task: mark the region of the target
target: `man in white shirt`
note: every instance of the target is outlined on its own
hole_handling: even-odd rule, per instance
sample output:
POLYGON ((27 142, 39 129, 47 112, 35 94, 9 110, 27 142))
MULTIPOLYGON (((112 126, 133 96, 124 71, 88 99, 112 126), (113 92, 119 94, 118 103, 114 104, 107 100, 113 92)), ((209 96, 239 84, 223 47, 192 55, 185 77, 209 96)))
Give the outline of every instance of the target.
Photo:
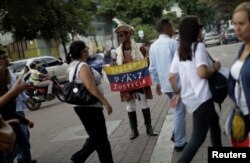
MULTIPOLYGON (((170 67, 175 53, 178 47, 178 42, 171 38, 173 32, 171 22, 167 19, 163 19, 159 21, 157 29, 160 34, 158 39, 151 45, 149 52, 149 57, 150 63, 149 70, 153 79, 156 84, 156 91, 159 96, 164 93, 171 99, 173 95, 173 91, 168 79, 170 67)), ((171 140, 175 142, 175 149, 178 153, 183 150, 186 144, 185 117, 186 113, 184 105, 181 100, 178 105, 174 110, 173 136, 172 136, 171 140)))

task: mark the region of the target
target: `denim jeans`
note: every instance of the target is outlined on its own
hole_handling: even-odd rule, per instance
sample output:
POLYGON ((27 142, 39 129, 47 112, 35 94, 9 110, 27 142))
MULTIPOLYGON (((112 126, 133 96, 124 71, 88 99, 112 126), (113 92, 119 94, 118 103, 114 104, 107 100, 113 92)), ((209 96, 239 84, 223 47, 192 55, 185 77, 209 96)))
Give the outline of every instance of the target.
POLYGON ((16 141, 14 149, 9 155, 8 153, 8 162, 9 162, 13 161, 17 154, 17 147, 19 146, 22 150, 22 161, 26 163, 30 163, 31 161, 31 160, 30 143, 28 137, 27 139, 27 135, 23 130, 20 124, 19 124, 15 126, 14 125, 13 129, 16 135, 16 141))
MULTIPOLYGON (((23 152, 21 147, 17 145, 15 149, 15 153, 17 154, 17 160, 22 160, 23 156, 22 158, 23 152)), ((25 139, 29 140, 30 136, 29 130, 27 125, 20 124, 21 129, 22 129, 25 134, 26 137, 27 135, 27 138, 25 139)), ((19 115, 23 117, 25 117, 24 111, 17 111, 16 113, 19 115)))
MULTIPOLYGON (((175 146, 178 147, 183 146, 186 142, 186 113, 185 106, 182 101, 181 98, 176 108, 174 108, 174 116, 173 120, 174 120, 173 126, 173 130, 175 138, 175 146)), ((167 92, 166 94, 169 98, 170 100, 173 96, 173 93, 171 92, 167 92)))
POLYGON ((193 158, 198 150, 199 148, 205 140, 209 129, 210 127, 210 135, 213 148, 214 147, 220 147, 222 146, 221 137, 221 132, 219 122, 219 118, 215 110, 213 101, 210 99, 199 106, 197 110, 194 111, 193 116, 193 129, 190 141, 184 149, 183 153, 178 161, 178 163, 190 163, 193 158))

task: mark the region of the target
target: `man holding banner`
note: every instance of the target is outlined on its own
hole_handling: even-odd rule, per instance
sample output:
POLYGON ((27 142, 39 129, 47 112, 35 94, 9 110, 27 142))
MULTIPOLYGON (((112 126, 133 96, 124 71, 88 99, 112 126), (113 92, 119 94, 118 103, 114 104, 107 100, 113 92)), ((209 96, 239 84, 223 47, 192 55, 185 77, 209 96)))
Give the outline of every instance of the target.
POLYGON ((120 44, 120 45, 116 50, 117 58, 116 62, 119 66, 113 66, 105 68, 106 73, 110 83, 112 91, 120 91, 121 99, 122 102, 127 102, 126 110, 127 108, 131 129, 131 134, 130 139, 135 139, 139 134, 137 127, 136 104, 136 98, 140 101, 142 105, 142 111, 146 127, 147 134, 151 136, 157 136, 158 134, 154 132, 151 123, 151 118, 150 109, 148 104, 147 99, 153 99, 152 94, 150 86, 152 83, 148 69, 148 64, 147 59, 144 59, 144 57, 140 50, 140 47, 131 37, 134 31, 134 28, 115 18, 114 20, 118 25, 115 31, 117 34, 120 44))

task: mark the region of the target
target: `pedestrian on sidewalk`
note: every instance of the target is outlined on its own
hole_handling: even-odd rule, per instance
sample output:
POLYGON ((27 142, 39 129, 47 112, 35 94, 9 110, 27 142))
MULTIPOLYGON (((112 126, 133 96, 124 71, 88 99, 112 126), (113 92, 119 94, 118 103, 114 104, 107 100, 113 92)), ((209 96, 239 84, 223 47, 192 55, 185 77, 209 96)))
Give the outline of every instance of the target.
POLYGON ((74 105, 74 109, 76 113, 79 117, 81 121, 85 128, 85 129, 89 136, 86 141, 81 150, 72 155, 71 159, 73 163, 80 163, 85 162, 90 155, 96 150, 98 154, 101 163, 113 163, 113 159, 112 156, 110 143, 108 139, 107 131, 105 123, 105 120, 103 112, 103 105, 109 115, 112 113, 112 107, 104 96, 103 91, 101 85, 101 76, 98 72, 93 69, 90 70, 89 66, 87 65, 86 61, 89 55, 88 51, 88 47, 86 45, 83 41, 76 41, 70 44, 69 51, 69 57, 66 58, 70 60, 69 81, 72 81, 75 73, 75 81, 78 83, 82 83, 90 93, 94 95, 99 101, 92 105, 74 105))
MULTIPOLYGON (((243 3, 242 3, 236 7, 233 13, 233 17, 234 29, 237 35, 239 40, 243 41, 244 44, 241 47, 236 60, 232 65, 229 77, 229 95, 232 100, 238 105, 244 116, 246 124, 246 127, 249 132, 250 128, 250 84, 249 86, 250 78, 250 2, 245 2, 243 3)), ((237 145, 249 147, 250 146, 248 141, 247 140, 247 144, 240 143, 237 145)))
POLYGON ((182 154, 177 163, 188 163, 192 160, 199 148, 205 140, 207 135, 208 130, 210 129, 211 142, 213 147, 222 147, 221 136, 221 132, 219 124, 219 117, 216 112, 215 109, 208 83, 208 78, 220 69, 220 64, 217 60, 214 64, 209 57, 204 44, 200 42, 198 42, 201 37, 202 26, 200 25, 196 16, 185 16, 181 21, 179 27, 180 42, 180 46, 175 54, 170 70, 169 79, 173 89, 174 95, 170 102, 170 106, 175 107, 178 103, 181 96, 183 102, 186 106, 187 111, 191 114, 193 114, 193 129, 192 133, 191 138, 187 145, 184 149, 182 154), (180 78, 181 88, 177 87, 177 77, 178 73, 180 78))
MULTIPOLYGON (((149 107, 147 99, 153 99, 152 95, 151 88, 150 86, 146 87, 130 91, 126 91, 120 92, 121 101, 123 102, 127 102, 127 106, 126 107, 128 114, 131 130, 130 140, 134 139, 139 136, 139 134, 137 126, 136 105, 136 98, 137 100, 138 98, 142 105, 142 111, 147 134, 151 136, 155 136, 159 135, 156 132, 155 133, 151 124, 151 118, 150 107, 149 107)), ((120 44, 120 45, 116 50, 117 57, 116 62, 119 66, 125 63, 129 63, 135 61, 143 59, 144 57, 141 51, 142 49, 131 37, 135 29, 131 26, 123 23, 119 23, 115 31, 117 34, 120 44)))
MULTIPOLYGON (((163 93, 167 95, 170 100, 173 96, 173 92, 172 88, 168 79, 170 67, 175 53, 178 47, 178 42, 171 38, 173 33, 172 25, 168 19, 161 19, 158 24, 157 29, 160 34, 158 39, 151 45, 149 52, 149 57, 150 63, 149 70, 153 79, 156 84, 156 92, 159 96, 163 93)), ((185 107, 181 99, 178 104, 174 110, 174 114, 173 133, 171 138, 175 143, 175 149, 178 153, 183 150, 186 144, 186 129, 185 118, 186 112, 185 107)))

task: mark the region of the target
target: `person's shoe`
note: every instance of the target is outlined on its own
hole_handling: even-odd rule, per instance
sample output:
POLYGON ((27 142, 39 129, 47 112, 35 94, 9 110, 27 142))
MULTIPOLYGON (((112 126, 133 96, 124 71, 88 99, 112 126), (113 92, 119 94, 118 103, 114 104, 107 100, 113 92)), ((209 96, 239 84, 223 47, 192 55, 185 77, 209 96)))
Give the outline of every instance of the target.
POLYGON ((173 142, 175 142, 175 137, 174 133, 172 133, 171 140, 173 142))
POLYGON ((31 163, 37 163, 37 160, 32 160, 31 163))
POLYGON ((187 142, 182 146, 175 146, 174 148, 176 152, 180 152, 183 151, 183 150, 187 144, 187 142))
MULTIPOLYGON (((37 160, 31 160, 31 163, 37 163, 37 160)), ((17 163, 23 163, 23 161, 21 160, 17 160, 17 163)))

